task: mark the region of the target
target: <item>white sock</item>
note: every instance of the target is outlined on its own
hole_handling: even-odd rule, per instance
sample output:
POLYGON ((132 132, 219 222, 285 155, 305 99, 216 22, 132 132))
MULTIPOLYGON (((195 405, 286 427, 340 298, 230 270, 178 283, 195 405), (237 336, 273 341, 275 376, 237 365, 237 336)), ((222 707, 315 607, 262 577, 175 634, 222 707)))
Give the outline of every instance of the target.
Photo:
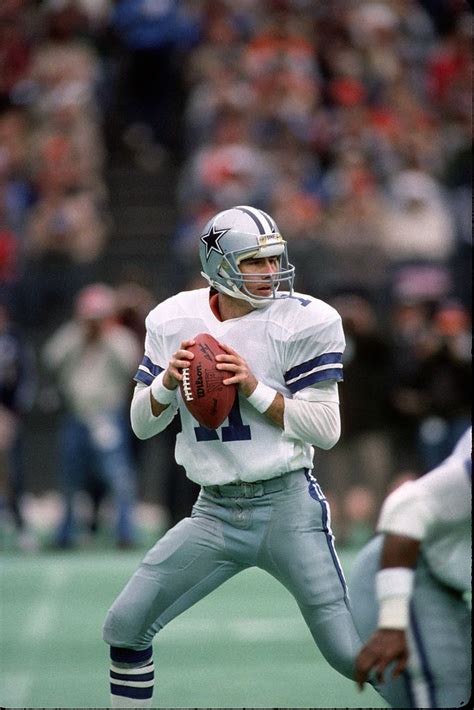
POLYGON ((142 700, 130 698, 123 696, 118 696, 112 695, 111 698, 112 702, 111 707, 114 708, 151 708, 151 699, 146 700, 142 700))
POLYGON ((152 660, 146 666, 136 667, 124 667, 111 664, 111 708, 150 708, 151 704, 154 681, 154 665, 152 660))

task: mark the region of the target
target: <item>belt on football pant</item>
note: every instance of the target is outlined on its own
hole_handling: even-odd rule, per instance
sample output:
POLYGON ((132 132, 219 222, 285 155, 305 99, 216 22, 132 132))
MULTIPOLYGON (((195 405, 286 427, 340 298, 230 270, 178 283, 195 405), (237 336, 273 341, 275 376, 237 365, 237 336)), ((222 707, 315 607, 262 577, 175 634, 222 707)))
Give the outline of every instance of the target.
MULTIPOLYGON (((203 486, 205 492, 224 497, 239 498, 247 498, 260 497, 266 494, 281 491, 286 487, 287 479, 290 474, 276 477, 269 479, 252 482, 240 482, 221 485, 203 486)), ((303 470, 291 472, 301 474, 303 470)))

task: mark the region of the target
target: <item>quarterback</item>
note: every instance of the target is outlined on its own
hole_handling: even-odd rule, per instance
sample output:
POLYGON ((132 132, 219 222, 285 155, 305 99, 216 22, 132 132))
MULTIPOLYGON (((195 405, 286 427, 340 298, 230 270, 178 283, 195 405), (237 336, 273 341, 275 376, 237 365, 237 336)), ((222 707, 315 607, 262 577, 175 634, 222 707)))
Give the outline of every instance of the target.
POLYGON ((395 708, 447 708, 468 706, 471 693, 471 615, 466 595, 471 593, 471 508, 472 470, 471 457, 472 431, 470 427, 461 438, 452 454, 436 468, 415 481, 404 484, 389 495, 382 508, 378 525, 379 535, 362 550, 355 562, 352 572, 352 593, 354 616, 358 628, 366 643, 356 659, 356 678, 361 688, 371 670, 376 673, 379 693, 395 708))
POLYGON ((191 514, 166 533, 148 553, 109 610, 104 627, 104 638, 111 648, 111 707, 150 707, 154 681, 152 639, 167 623, 237 573, 253 565, 270 573, 293 594, 315 641, 328 662, 343 675, 353 679, 354 661, 361 644, 352 620, 344 576, 335 550, 328 504, 312 471, 313 447, 328 449, 335 445, 340 435, 338 383, 342 378, 342 358, 345 342, 339 314, 324 301, 293 291, 294 267, 288 262, 287 247, 273 219, 260 209, 240 205, 217 214, 205 227, 200 238, 202 273, 211 287, 180 293, 159 304, 146 318, 145 354, 135 377, 137 383, 131 406, 132 429, 139 438, 148 439, 163 430, 180 411, 182 430, 177 437, 175 455, 189 477, 202 487, 191 514), (239 394, 225 423, 215 431, 200 426, 184 405, 179 386, 192 355, 193 337, 203 332, 213 335, 226 352, 217 356, 216 368, 227 371, 226 385, 237 384, 239 394))

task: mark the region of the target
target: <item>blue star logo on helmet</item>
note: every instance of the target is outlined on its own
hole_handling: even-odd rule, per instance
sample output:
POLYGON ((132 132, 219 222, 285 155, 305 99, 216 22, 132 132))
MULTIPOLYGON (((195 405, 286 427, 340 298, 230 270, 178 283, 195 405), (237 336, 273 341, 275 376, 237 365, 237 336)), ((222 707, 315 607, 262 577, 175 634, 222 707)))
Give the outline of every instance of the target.
POLYGON ((214 251, 219 254, 224 255, 224 252, 221 247, 219 241, 229 230, 229 228, 221 229, 216 229, 212 224, 208 232, 200 237, 200 239, 206 247, 206 259, 208 259, 212 251, 214 251))

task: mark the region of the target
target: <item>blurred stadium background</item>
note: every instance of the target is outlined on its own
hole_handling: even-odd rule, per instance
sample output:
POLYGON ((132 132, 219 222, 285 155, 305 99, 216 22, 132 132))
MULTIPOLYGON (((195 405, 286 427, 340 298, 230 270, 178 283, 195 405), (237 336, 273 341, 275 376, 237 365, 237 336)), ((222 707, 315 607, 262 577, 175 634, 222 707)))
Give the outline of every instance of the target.
MULTIPOLYGON (((347 338, 341 399, 344 435, 333 451, 316 453, 317 476, 331 503, 336 539, 348 576, 354 551, 371 536, 382 498, 401 481, 419 476, 443 458, 471 419, 471 286, 472 12, 464 0, 334 0, 326 4, 297 0, 1 0, 0 17, 0 543, 4 559, 0 593, 2 629, 0 703, 9 707, 107 706, 106 655, 99 632, 106 609, 148 545, 189 511, 197 491, 173 460, 174 428, 147 443, 130 440, 139 495, 136 510, 140 533, 134 550, 118 549, 112 527, 113 508, 108 492, 93 473, 75 501, 81 531, 74 548, 58 551, 54 535, 62 513, 57 435, 66 412, 63 394, 45 355, 45 344, 73 317, 83 287, 100 282, 114 288, 116 318, 142 349, 145 313, 157 302, 179 290, 200 285, 196 235, 212 213, 235 204, 252 204, 272 213, 289 245, 290 256, 297 269, 297 289, 330 301, 342 314, 347 338), (81 688, 78 664, 85 666, 90 685, 81 688)), ((323 664, 285 591, 263 575, 248 571, 176 622, 157 649, 161 706, 384 707, 369 690, 361 695, 323 664)), ((132 388, 131 382, 121 405, 126 411, 132 388)))

